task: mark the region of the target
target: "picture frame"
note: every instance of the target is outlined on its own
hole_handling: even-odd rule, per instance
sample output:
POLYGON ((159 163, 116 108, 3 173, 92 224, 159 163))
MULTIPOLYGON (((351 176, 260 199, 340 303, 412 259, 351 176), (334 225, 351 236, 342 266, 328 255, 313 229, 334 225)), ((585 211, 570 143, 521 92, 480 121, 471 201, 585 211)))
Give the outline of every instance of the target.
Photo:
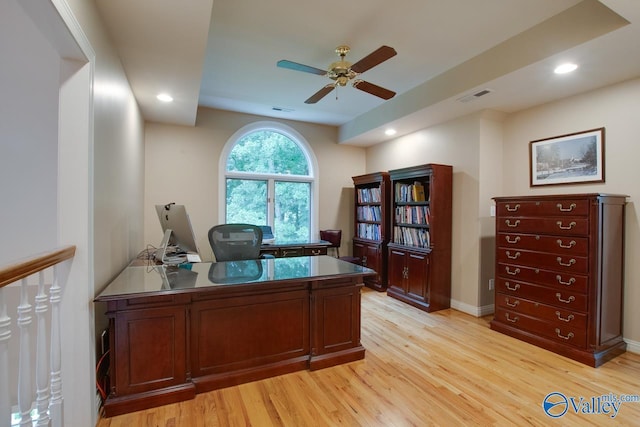
POLYGON ((604 148, 605 134, 605 127, 583 131, 529 142, 530 178, 530 187, 552 185, 605 182, 604 148))

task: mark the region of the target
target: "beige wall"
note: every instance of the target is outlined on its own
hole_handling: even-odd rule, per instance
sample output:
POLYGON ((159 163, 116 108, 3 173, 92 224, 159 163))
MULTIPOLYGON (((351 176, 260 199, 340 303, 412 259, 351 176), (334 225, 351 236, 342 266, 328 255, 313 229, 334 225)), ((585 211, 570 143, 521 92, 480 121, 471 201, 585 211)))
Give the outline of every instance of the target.
POLYGON ((481 314, 479 288, 478 284, 480 267, 479 238, 480 232, 479 213, 480 145, 483 115, 477 114, 464 117, 407 135, 386 143, 371 147, 367 151, 367 172, 384 171, 428 163, 439 163, 453 165, 453 219, 452 242, 452 307, 474 314, 481 314))
POLYGON ((300 122, 276 120, 269 118, 205 108, 199 108, 196 127, 185 127, 151 123, 146 123, 145 178, 145 196, 144 201, 145 229, 144 239, 147 244, 157 246, 162 236, 154 205, 172 202, 186 205, 203 260, 212 260, 212 254, 207 238, 208 229, 222 220, 219 216, 219 159, 224 146, 232 135, 244 126, 259 121, 278 121, 292 128, 304 137, 311 147, 317 159, 319 167, 319 228, 338 228, 343 230, 342 253, 347 254, 351 249, 351 237, 353 233, 353 185, 351 177, 365 173, 365 149, 357 147, 337 145, 337 128, 300 122))
POLYGON ((638 108, 640 96, 640 78, 514 114, 505 121, 504 140, 503 185, 501 195, 515 195, 595 192, 625 194, 629 196, 626 210, 624 316, 623 334, 626 339, 635 341, 636 351, 640 349, 640 312, 636 308, 640 300, 640 265, 637 260, 640 243, 639 215, 636 203, 640 198, 640 170, 637 160, 640 156, 638 108), (529 141, 591 129, 605 126, 605 183, 530 188, 528 167, 529 141))
POLYGON ((485 112, 453 120, 367 149, 367 171, 387 170, 425 163, 444 163, 453 165, 454 178, 453 195, 452 307, 476 315, 488 314, 493 302, 493 291, 488 291, 488 280, 493 277, 495 220, 490 214, 492 198, 497 196, 594 192, 629 194, 626 214, 624 336, 633 351, 640 352, 640 313, 633 308, 640 300, 640 265, 635 260, 640 244, 639 214, 634 202, 640 197, 640 188, 635 183, 640 181, 640 171, 636 160, 640 155, 640 147, 636 142, 640 129, 640 122, 637 117, 640 94, 640 78, 510 115, 485 112), (529 187, 529 141, 590 129, 605 126, 605 183, 542 187, 533 189, 529 187))

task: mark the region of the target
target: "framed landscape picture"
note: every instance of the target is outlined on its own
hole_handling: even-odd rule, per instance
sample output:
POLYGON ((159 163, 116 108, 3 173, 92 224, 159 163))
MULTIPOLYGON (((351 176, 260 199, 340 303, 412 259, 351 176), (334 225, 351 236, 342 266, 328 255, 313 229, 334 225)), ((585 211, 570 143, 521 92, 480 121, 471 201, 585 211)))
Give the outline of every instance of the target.
POLYGON ((604 127, 586 131, 533 141, 530 142, 530 187, 547 185, 604 182, 604 127))

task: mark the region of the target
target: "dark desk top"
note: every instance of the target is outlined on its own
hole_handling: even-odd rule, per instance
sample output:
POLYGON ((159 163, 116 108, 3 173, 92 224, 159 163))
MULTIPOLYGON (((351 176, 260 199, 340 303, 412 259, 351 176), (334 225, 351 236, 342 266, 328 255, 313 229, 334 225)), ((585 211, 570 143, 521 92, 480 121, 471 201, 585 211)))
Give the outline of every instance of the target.
POLYGON ((128 266, 96 297, 94 301, 114 301, 134 296, 155 295, 164 293, 187 292, 201 289, 252 284, 267 284, 275 282, 317 280, 351 276, 366 276, 375 274, 374 270, 327 256, 303 256, 297 257, 262 259, 256 260, 185 264, 179 267, 159 265, 137 266, 128 266))
POLYGON ((331 244, 330 242, 323 240, 299 241, 288 241, 284 242, 276 240, 272 243, 263 243, 261 246, 262 249, 277 248, 303 247, 321 247, 330 246, 331 244))

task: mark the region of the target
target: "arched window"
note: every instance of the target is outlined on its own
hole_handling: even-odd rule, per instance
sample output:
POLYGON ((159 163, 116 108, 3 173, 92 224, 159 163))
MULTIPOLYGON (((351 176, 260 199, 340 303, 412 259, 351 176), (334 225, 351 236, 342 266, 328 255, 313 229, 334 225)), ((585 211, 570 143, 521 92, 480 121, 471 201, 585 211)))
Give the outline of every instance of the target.
POLYGON ((294 130, 282 124, 273 122, 261 122, 243 127, 229 139, 221 156, 221 170, 224 175, 220 194, 224 195, 222 221, 226 223, 249 223, 259 225, 270 225, 278 242, 307 241, 317 233, 316 178, 317 164, 311 150, 303 137, 294 130))

